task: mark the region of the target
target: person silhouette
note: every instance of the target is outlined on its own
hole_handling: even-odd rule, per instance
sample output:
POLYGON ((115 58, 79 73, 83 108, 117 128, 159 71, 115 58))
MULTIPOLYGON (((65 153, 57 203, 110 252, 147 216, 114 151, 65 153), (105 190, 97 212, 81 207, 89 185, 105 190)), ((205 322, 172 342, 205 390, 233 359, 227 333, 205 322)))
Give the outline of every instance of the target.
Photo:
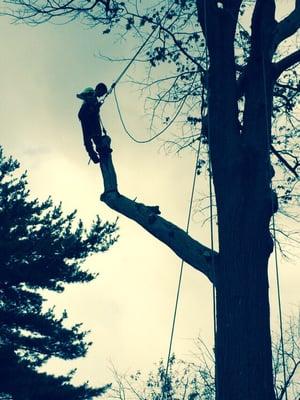
POLYGON ((81 123, 82 128, 84 145, 89 156, 91 160, 95 163, 99 163, 99 156, 95 149, 96 147, 95 140, 100 137, 104 134, 106 134, 105 130, 101 128, 101 124, 99 114, 100 107, 103 103, 96 98, 104 96, 107 92, 107 89, 105 83, 99 83, 95 89, 89 87, 83 90, 81 93, 77 94, 77 98, 78 98, 84 101, 79 111, 78 116, 81 123))

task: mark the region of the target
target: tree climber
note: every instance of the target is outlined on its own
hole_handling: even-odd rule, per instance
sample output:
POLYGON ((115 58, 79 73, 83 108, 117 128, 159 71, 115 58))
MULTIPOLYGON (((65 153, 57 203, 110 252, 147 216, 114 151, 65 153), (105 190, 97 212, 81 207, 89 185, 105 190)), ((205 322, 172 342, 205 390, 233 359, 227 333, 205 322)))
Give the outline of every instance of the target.
POLYGON ((104 134, 106 134, 105 129, 101 127, 99 112, 102 102, 96 99, 103 96, 107 93, 107 88, 105 84, 99 83, 94 90, 93 88, 89 87, 83 90, 81 93, 77 94, 77 97, 84 101, 79 111, 78 116, 81 122, 82 129, 83 135, 84 145, 89 156, 91 160, 95 163, 99 163, 99 156, 95 149, 95 140, 100 137, 104 134))

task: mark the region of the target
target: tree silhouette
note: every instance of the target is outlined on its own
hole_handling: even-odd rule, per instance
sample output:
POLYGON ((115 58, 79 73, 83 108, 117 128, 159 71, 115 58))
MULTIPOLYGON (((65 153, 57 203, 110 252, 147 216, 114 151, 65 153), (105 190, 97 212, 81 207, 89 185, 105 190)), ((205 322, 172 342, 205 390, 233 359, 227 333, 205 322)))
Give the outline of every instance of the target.
POLYGON ((19 164, 11 158, 6 158, 1 147, 0 150, 0 283, 0 396, 10 396, 15 400, 22 399, 30 400, 89 399, 103 394, 107 387, 93 388, 88 385, 74 386, 70 381, 75 371, 65 376, 55 376, 40 372, 38 368, 52 357, 69 360, 85 356, 90 343, 86 341, 87 332, 83 330, 80 323, 66 328, 67 312, 58 317, 53 308, 46 311, 44 305, 45 299, 41 289, 62 292, 67 284, 88 282, 97 277, 82 268, 83 261, 91 254, 107 250, 115 241, 116 224, 102 223, 98 217, 88 232, 80 221, 74 228, 75 212, 64 216, 60 205, 54 207, 50 198, 44 202, 40 202, 36 199, 31 199, 26 180, 26 174, 18 174, 19 164))

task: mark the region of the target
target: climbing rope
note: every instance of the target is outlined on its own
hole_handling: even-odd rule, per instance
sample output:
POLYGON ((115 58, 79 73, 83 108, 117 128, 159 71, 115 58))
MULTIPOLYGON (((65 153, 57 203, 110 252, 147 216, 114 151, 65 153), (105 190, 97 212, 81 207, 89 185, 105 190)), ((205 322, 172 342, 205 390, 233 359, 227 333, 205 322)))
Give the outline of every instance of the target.
MULTIPOLYGON (((176 296, 170 339, 165 374, 165 378, 164 382, 166 387, 168 379, 169 370, 171 355, 176 320, 179 300, 181 288, 183 272, 184 262, 185 261, 181 260, 181 264, 176 296)), ((214 272, 214 241, 213 218, 213 207, 212 178, 212 171, 210 158, 210 154, 208 152, 209 164, 209 179, 210 219, 210 232, 211 252, 212 268, 214 272)), ((194 195, 198 164, 199 160, 201 141, 199 137, 199 141, 196 158, 196 165, 193 180, 187 221, 186 232, 187 234, 189 231, 190 221, 194 195)), ((214 337, 214 342, 215 344, 216 332, 216 304, 215 299, 216 297, 214 281, 213 283, 213 315, 214 337)), ((203 122, 204 116, 204 91, 205 89, 203 85, 202 95, 201 110, 201 117, 203 122)), ((205 55, 206 61, 206 71, 208 71, 208 59, 207 46, 205 55)), ((209 139, 210 126, 208 117, 208 137, 209 139)), ((215 278, 213 272, 213 281, 215 278)))
POLYGON ((168 130, 170 126, 171 126, 178 116, 182 109, 186 101, 186 97, 182 100, 176 112, 167 125, 153 136, 149 139, 143 140, 136 139, 134 135, 130 132, 125 123, 122 114, 118 99, 117 96, 116 89, 114 86, 113 91, 118 113, 122 126, 126 134, 135 142, 141 144, 143 144, 151 142, 168 130))
POLYGON ((140 46, 135 54, 131 59, 129 62, 121 72, 117 79, 113 82, 110 88, 106 94, 103 99, 103 103, 104 102, 106 98, 110 95, 115 88, 116 86, 123 77, 132 64, 134 63, 137 57, 149 41, 156 31, 159 26, 160 25, 157 25, 148 36, 141 46, 140 46))
MULTIPOLYGON (((211 255, 213 274, 213 319, 214 341, 214 348, 216 341, 216 297, 214 269, 215 269, 214 262, 214 240, 213 217, 213 192, 212 188, 213 184, 212 179, 212 169, 211 164, 210 151, 208 151, 209 171, 209 195, 210 203, 209 207, 210 211, 210 235, 211 251, 211 255)), ((184 262, 185 261, 181 260, 181 264, 176 296, 170 339, 165 373, 164 386, 166 386, 168 379, 169 370, 171 355, 176 320, 179 300, 182 282, 184 262)), ((196 179, 197 173, 197 168, 199 159, 201 142, 199 137, 199 141, 196 158, 196 165, 194 173, 192 188, 189 206, 188 216, 187 220, 186 233, 190 232, 189 231, 190 221, 195 188, 196 179)), ((203 122, 204 116, 204 91, 205 89, 203 85, 201 108, 201 117, 203 122)), ((207 47, 206 45, 205 55, 206 71, 208 71, 208 56, 207 47)), ((209 115, 208 116, 208 143, 209 141, 210 130, 209 115)), ((205 30, 206 28, 206 8, 205 10, 205 30)), ((206 31, 205 36, 207 37, 206 31)), ((209 143, 208 146, 209 149, 209 143)))
POLYGON ((107 93, 103 99, 103 103, 105 100, 111 93, 130 67, 135 61, 137 57, 149 41, 159 27, 161 26, 163 19, 165 19, 170 11, 174 4, 176 4, 176 0, 170 4, 170 5, 168 9, 166 10, 165 15, 160 21, 153 21, 149 20, 148 22, 152 22, 150 23, 155 24, 157 25, 154 27, 152 25, 152 30, 146 39, 143 43, 138 49, 136 53, 134 55, 129 62, 121 72, 117 79, 114 81, 107 93))
MULTIPOLYGON (((179 277, 178 281, 174 311, 173 316, 171 332, 169 343, 169 347, 168 352, 165 373, 164 386, 166 386, 168 379, 170 363, 174 334, 175 330, 175 326, 177 315, 179 300, 181 288, 183 273, 184 261, 182 258, 181 263, 179 277)), ((197 150, 195 166, 193 179, 192 183, 192 187, 189 205, 187 221, 186 230, 187 235, 189 230, 192 211, 192 207, 193 203, 195 188, 197 173, 199 159, 201 143, 200 137, 197 150)), ((165 392, 163 389, 163 395, 165 392)))
MULTIPOLYGON (((175 114, 167 125, 167 126, 160 130, 159 132, 149 139, 145 140, 140 140, 136 139, 132 133, 127 128, 123 118, 121 110, 116 91, 116 86, 120 81, 123 77, 127 71, 135 61, 137 57, 144 48, 159 27, 159 23, 155 28, 154 27, 146 39, 141 46, 140 46, 135 54, 130 61, 121 72, 117 79, 113 82, 110 88, 102 100, 102 105, 106 99, 113 91, 116 104, 119 117, 124 130, 127 135, 135 142, 141 144, 148 143, 152 141, 164 133, 174 122, 181 111, 186 99, 184 98, 175 114)), ((170 8, 173 6, 171 4, 170 8)))
MULTIPOLYGON (((115 90, 116 86, 123 77, 132 64, 134 63, 137 57, 149 41, 154 34, 157 29, 159 25, 157 25, 147 37, 143 44, 139 47, 137 51, 130 61, 121 72, 118 77, 112 84, 110 88, 107 92, 105 96, 103 98, 101 102, 101 106, 102 106, 109 95, 114 91, 114 95, 117 106, 118 112, 119 113, 122 124, 124 127, 123 119, 122 121, 120 109, 117 99, 115 90)), ((99 118, 100 126, 102 125, 104 132, 105 136, 107 134, 102 122, 100 114, 99 113, 99 118)), ((133 136, 132 139, 134 140, 133 136)))

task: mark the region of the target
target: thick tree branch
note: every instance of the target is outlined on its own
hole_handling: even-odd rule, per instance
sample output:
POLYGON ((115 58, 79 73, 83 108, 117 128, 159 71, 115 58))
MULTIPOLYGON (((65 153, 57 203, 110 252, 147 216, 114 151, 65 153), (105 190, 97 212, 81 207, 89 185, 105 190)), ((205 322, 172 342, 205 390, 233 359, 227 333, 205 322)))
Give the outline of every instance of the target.
MULTIPOLYGON (((288 56, 277 62, 272 64, 272 75, 273 83, 277 82, 276 81, 283 72, 288 69, 292 67, 300 62, 300 50, 297 50, 288 56)), ((237 80, 237 99, 239 99, 242 95, 243 97, 245 86, 245 82, 247 78, 247 66, 241 68, 241 73, 238 79, 237 80)))
POLYGON ((277 24, 277 25, 274 36, 273 43, 274 50, 277 50, 276 49, 281 42, 294 34, 300 27, 300 0, 296 0, 295 8, 293 12, 288 15, 287 17, 277 24))
POLYGON ((251 48, 250 57, 252 60, 259 59, 263 56, 267 59, 271 61, 273 54, 273 50, 270 46, 273 40, 274 36, 274 27, 276 26, 275 15, 275 4, 274 0, 256 0, 256 2, 252 17, 251 26, 252 33, 251 38, 251 48))
POLYGON ((275 82, 277 79, 281 74, 283 72, 289 68, 300 62, 300 49, 287 56, 278 62, 273 64, 273 78, 275 82))
POLYGON ((216 14, 218 11, 217 4, 216 0, 196 0, 197 11, 198 15, 198 20, 201 26, 204 35, 207 41, 207 35, 209 35, 208 30, 209 30, 211 26, 213 26, 216 21, 217 16, 216 14))
MULTIPOLYGON (((97 150, 100 155, 100 164, 104 185, 104 192, 101 196, 101 200, 106 203, 109 207, 133 220, 175 252, 180 258, 193 267, 207 276, 211 282, 214 275, 212 269, 212 254, 210 249, 192 238, 183 230, 160 216, 159 206, 147 206, 130 199, 122 195, 118 192, 116 175, 112 161, 110 145, 110 139, 107 135, 101 138, 97 144, 97 150)), ((218 256, 214 251, 213 256, 218 256)))
POLYGON ((206 38, 208 43, 209 39, 210 38, 206 36, 214 36, 214 33, 217 29, 217 23, 228 24, 235 30, 236 25, 239 11, 242 0, 224 0, 220 1, 214 0, 196 0, 198 19, 199 22, 203 31, 203 33, 206 38))

